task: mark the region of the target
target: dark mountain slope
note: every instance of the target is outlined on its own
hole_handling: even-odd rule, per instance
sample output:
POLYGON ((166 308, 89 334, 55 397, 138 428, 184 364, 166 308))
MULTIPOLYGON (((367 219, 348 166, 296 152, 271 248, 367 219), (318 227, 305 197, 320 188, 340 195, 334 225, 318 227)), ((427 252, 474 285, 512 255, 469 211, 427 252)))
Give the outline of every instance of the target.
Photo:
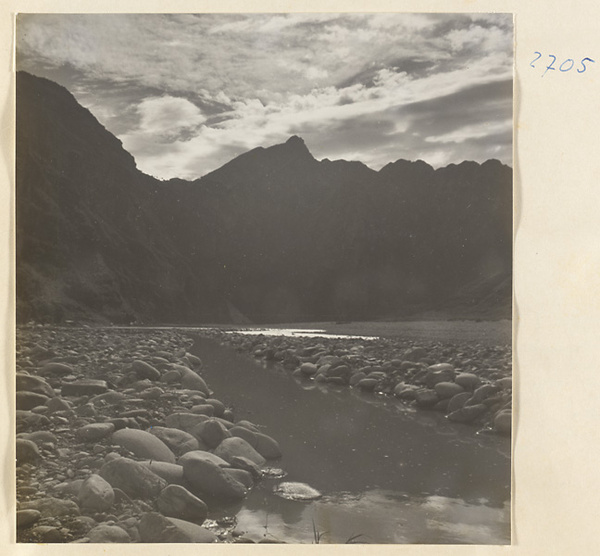
POLYGON ((422 162, 397 161, 376 172, 358 162, 315 160, 300 137, 291 137, 285 144, 251 150, 193 183, 175 179, 163 183, 138 171, 130 154, 63 87, 27 74, 18 74, 17 164, 18 309, 21 320, 97 317, 119 320, 134 318, 150 321, 188 322, 227 321, 243 315, 256 322, 396 317, 410 310, 469 306, 510 316, 510 293, 497 286, 511 276, 512 171, 498 162, 466 163, 436 170, 422 162))

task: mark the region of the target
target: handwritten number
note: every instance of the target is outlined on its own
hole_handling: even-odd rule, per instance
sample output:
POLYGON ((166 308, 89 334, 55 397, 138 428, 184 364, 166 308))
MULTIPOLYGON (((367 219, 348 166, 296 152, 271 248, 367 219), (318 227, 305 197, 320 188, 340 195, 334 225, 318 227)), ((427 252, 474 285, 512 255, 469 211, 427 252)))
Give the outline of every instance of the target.
POLYGON ((553 70, 557 69, 553 67, 553 66, 556 61, 556 56, 549 54, 548 56, 554 59, 552 61, 546 68, 546 70, 542 76, 542 77, 546 74, 548 70, 553 70))
POLYGON ((584 58, 583 58, 580 63, 581 63, 583 69, 577 69, 578 74, 579 73, 582 73, 586 71, 587 67, 586 67, 584 62, 589 61, 587 62, 595 63, 595 60, 592 59, 588 57, 584 58))
POLYGON ((537 56, 535 59, 530 62, 530 66, 534 68, 535 68, 534 63, 542 57, 542 55, 540 52, 536 51, 535 50, 535 54, 537 54, 537 56))
POLYGON ((559 70, 562 72, 567 72, 571 70, 573 68, 574 64, 574 60, 572 59, 567 59, 560 65, 559 70), (569 61, 570 63, 570 65, 567 69, 563 69, 563 66, 568 63, 569 61))

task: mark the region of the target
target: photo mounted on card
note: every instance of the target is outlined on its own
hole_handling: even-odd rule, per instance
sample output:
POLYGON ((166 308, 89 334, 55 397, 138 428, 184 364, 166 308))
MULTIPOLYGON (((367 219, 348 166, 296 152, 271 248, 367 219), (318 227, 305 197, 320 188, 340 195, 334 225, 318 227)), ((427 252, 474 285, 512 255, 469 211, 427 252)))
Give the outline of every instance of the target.
POLYGON ((65 543, 511 544, 511 505, 513 172, 513 15, 500 13, 33 14, 19 14, 16 25, 16 408, 17 543, 65 543))

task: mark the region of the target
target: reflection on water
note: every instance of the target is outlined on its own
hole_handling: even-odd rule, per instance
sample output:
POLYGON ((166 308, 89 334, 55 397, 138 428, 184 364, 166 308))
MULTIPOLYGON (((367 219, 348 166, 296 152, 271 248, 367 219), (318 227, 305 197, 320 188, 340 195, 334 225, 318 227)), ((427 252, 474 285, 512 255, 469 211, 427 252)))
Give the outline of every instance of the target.
POLYGON ((445 544, 505 544, 509 542, 509 525, 510 511, 507 502, 500 508, 486 506, 484 499, 478 503, 468 503, 463 500, 439 496, 415 497, 404 494, 382 490, 370 490, 359 494, 340 493, 312 503, 293 501, 271 504, 269 498, 258 493, 254 493, 237 515, 238 528, 249 531, 248 536, 257 541, 266 536, 298 543, 313 543, 317 532, 321 543, 345 543, 351 540, 356 543, 445 544))
POLYGON ((320 329, 290 329, 268 328, 253 328, 249 329, 241 328, 234 330, 224 330, 224 332, 248 335, 280 336, 289 337, 306 337, 310 338, 323 337, 339 339, 351 338, 368 339, 377 339, 373 336, 354 335, 332 334, 320 329))
POLYGON ((278 439, 284 456, 272 465, 285 469, 288 475, 283 481, 304 482, 323 493, 323 499, 311 502, 285 500, 275 495, 272 490, 282 479, 264 479, 239 506, 227 509, 231 514, 237 512, 239 527, 257 540, 268 534, 290 542, 314 542, 313 520, 318 532, 323 533, 321 542, 342 543, 356 535, 362 535, 356 542, 383 543, 509 543, 510 439, 476 434, 470 426, 451 424, 439 413, 413 410, 388 397, 360 393, 350 388, 335 388, 309 381, 297 383, 293 376, 275 366, 261 364, 213 341, 200 339, 193 351, 204 360, 204 375, 217 397, 233 408, 237 419, 247 419, 264 426, 266 433, 278 439))

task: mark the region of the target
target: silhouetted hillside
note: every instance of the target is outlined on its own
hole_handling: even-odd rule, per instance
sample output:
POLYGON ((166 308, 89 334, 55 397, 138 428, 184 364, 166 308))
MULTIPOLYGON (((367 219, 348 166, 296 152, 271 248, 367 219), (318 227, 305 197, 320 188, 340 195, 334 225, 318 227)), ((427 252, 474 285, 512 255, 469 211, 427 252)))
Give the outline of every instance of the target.
POLYGON ((250 150, 199 180, 161 182, 140 172, 119 141, 63 88, 47 80, 19 72, 17 79, 17 303, 19 320, 107 319, 112 321, 179 322, 227 322, 245 318, 257 322, 392 318, 416 310, 450 309, 459 313, 470 308, 483 314, 509 317, 512 244, 512 170, 497 161, 467 162, 435 170, 423 162, 396 161, 375 172, 359 162, 315 160, 301 138, 293 136, 284 144, 250 150))

